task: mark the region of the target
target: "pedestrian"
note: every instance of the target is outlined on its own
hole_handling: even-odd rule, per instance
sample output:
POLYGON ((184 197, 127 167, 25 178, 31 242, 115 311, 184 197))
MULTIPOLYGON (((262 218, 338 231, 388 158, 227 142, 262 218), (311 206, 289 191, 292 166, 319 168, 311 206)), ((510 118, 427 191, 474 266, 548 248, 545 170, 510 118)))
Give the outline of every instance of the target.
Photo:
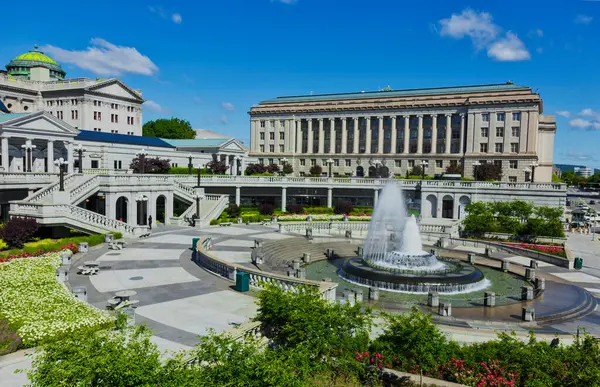
POLYGON ((148 222, 150 230, 152 229, 152 218, 151 214, 148 218, 148 222))

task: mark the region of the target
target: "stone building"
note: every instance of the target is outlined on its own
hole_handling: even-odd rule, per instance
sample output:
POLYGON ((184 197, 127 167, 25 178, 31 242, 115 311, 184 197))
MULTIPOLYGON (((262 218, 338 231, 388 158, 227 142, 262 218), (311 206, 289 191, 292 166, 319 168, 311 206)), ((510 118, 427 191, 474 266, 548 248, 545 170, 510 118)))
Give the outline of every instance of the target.
POLYGON ((142 105, 144 101, 141 90, 133 89, 117 79, 90 79, 86 78, 66 79, 66 73, 57 62, 34 47, 34 49, 16 57, 6 65, 6 71, 0 71, 0 100, 11 113, 25 113, 46 111, 75 128, 110 133, 142 136, 142 105))
POLYGON ((261 102, 250 109, 251 133, 250 156, 262 164, 290 162, 298 174, 307 175, 312 165, 321 165, 325 175, 330 163, 334 176, 379 176, 404 175, 416 165, 424 165, 426 175, 442 174, 450 164, 463 164, 465 177, 472 177, 474 168, 478 163, 494 163, 502 165, 504 182, 551 182, 554 139, 556 124, 554 116, 543 116, 543 103, 539 94, 526 87, 507 82, 503 84, 404 90, 393 90, 389 88, 376 92, 281 97, 261 102))

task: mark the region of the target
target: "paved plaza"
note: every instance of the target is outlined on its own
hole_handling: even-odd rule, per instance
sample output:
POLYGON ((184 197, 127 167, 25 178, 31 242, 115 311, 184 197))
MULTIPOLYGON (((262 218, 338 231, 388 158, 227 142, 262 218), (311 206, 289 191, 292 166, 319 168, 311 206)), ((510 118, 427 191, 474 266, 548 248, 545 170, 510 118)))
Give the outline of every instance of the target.
MULTIPOLYGON (((232 289, 233 283, 205 271, 191 261, 191 238, 210 235, 214 239, 211 253, 226 261, 244 264, 250 264, 251 247, 255 239, 283 241, 294 236, 278 234, 275 227, 235 225, 228 227, 211 227, 201 230, 189 228, 162 229, 149 238, 129 242, 125 249, 116 251, 102 247, 94 249, 77 259, 81 261, 98 261, 101 270, 97 276, 87 277, 71 272, 71 286, 87 286, 89 302, 99 308, 104 308, 115 292, 122 290, 134 290, 138 293, 133 298, 139 301, 136 311, 136 323, 148 325, 154 332, 153 340, 162 351, 176 351, 190 348, 198 342, 197 336, 206 334, 210 329, 223 332, 249 320, 255 315, 257 307, 251 294, 238 293, 232 289)), ((584 269, 580 271, 571 271, 540 262, 539 270, 556 277, 558 281, 576 284, 592 292, 596 297, 600 297, 600 243, 588 240, 588 236, 571 235, 568 240, 575 254, 584 258, 584 269)), ((463 326, 441 325, 442 330, 451 338, 464 343, 485 341, 495 336, 495 330, 516 330, 520 336, 525 337, 528 329, 480 321, 474 321, 463 326)), ((0 378, 3 386, 22 386, 26 381, 25 375, 12 375, 14 369, 30 367, 30 361, 19 353, 0 358, 0 378)), ((596 311, 580 320, 553 324, 549 328, 553 334, 540 332, 540 336, 549 338, 556 334, 573 334, 580 326, 600 337, 600 314, 596 311)), ((505 255, 506 259, 516 264, 527 265, 530 259, 519 256, 505 255)), ((456 247, 456 251, 479 252, 476 248, 456 247)), ((566 335, 564 340, 568 342, 572 339, 566 335)))

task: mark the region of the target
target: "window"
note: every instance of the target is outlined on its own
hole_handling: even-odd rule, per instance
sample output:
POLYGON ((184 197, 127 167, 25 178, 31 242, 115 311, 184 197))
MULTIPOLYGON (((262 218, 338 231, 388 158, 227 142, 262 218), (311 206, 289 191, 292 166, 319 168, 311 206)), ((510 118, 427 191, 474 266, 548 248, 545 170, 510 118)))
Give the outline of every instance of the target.
POLYGON ((273 153, 275 150, 274 145, 270 145, 269 148, 269 152, 273 153))
POLYGON ((98 169, 99 167, 99 161, 97 160, 91 160, 91 168, 94 169, 98 169))
POLYGON ((346 159, 345 162, 346 167, 351 167, 352 160, 350 159, 346 159))
POLYGON ((274 140, 275 138, 275 134, 274 132, 270 132, 269 135, 270 140, 274 140))
POLYGON ((93 128, 93 130, 97 132, 101 132, 101 128, 93 128))
POLYGON ((409 168, 413 168, 415 165, 415 161, 413 160, 408 160, 408 166, 409 168))
POLYGON ((263 158, 259 158, 258 161, 259 164, 264 165, 264 159, 263 158))
POLYGON ((516 160, 510 160, 509 163, 509 168, 512 169, 517 169, 518 167, 518 161, 516 160))
POLYGON ((57 102, 59 106, 63 106, 64 101, 60 100, 58 101, 57 102))
POLYGON ((484 138, 488 137, 488 128, 481 128, 481 137, 484 138))
POLYGON ((115 130, 111 130, 111 133, 116 134, 118 134, 118 130, 114 129, 115 130))
POLYGON ((279 140, 284 140, 285 138, 285 134, 284 132, 280 132, 279 135, 279 140))
POLYGON ((94 114, 94 120, 102 121, 101 120, 101 112, 99 112, 95 111, 94 114))
POLYGON ((395 167, 401 167, 401 160, 395 160, 394 163, 395 163, 395 167))
POLYGON ((280 120, 279 122, 280 128, 284 128, 285 126, 285 120, 280 120))
POLYGON ((260 126, 261 128, 265 128, 265 121, 260 120, 262 121, 260 121, 260 126))
POLYGON ((111 122, 114 123, 118 123, 118 115, 116 114, 111 114, 111 122))
POLYGON ((284 145, 279 145, 279 152, 282 153, 284 152, 284 145))
POLYGON ((270 124, 270 128, 275 128, 275 122, 276 121, 272 120, 268 123, 270 124))
POLYGON ((334 159, 334 166, 339 167, 339 159, 334 159))
POLYGON ((512 136, 515 137, 519 137, 520 135, 520 128, 518 127, 512 127, 512 136))
POLYGON ((268 159, 269 165, 274 164, 274 159, 272 158, 270 158, 268 159))
POLYGON ((134 117, 132 117, 128 116, 127 119, 127 124, 130 125, 134 125, 134 117))
POLYGON ((316 164, 316 159, 311 159, 310 161, 310 165, 313 166, 317 165, 316 164))
POLYGON ((520 121, 521 119, 521 113, 519 112, 513 112, 512 115, 512 120, 515 121, 520 121))
POLYGON ((450 160, 450 164, 452 167, 456 167, 458 164, 458 160, 450 160))
POLYGON ((74 106, 78 105, 78 101, 75 99, 71 99, 71 105, 75 105, 74 106))
POLYGON ((93 102, 94 107, 95 106, 96 106, 100 107, 101 105, 101 101, 95 100, 93 102))
POLYGON ((505 121, 505 113, 498 113, 496 114, 497 116, 497 121, 505 121))
POLYGON ((300 159, 300 166, 305 166, 306 164, 306 160, 304 159, 300 159))
POLYGON ((127 132, 128 135, 134 135, 134 132, 127 132))
POLYGON ((118 109, 119 107, 119 105, 114 103, 112 104, 111 105, 111 109, 118 109))
POLYGON ((503 151, 503 143, 496 143, 495 146, 495 152, 498 153, 502 153, 503 151))
POLYGON ((517 177, 515 176, 509 176, 509 182, 514 183, 518 182, 517 181, 517 177))
POLYGON ((486 143, 480 143, 480 153, 487 153, 488 151, 488 144, 486 143))
POLYGON ((264 132, 260 132, 260 140, 264 140, 265 138, 265 134, 264 132))
POLYGON ((327 166, 327 159, 322 159, 322 166, 327 166))
POLYGON ((485 122, 489 122, 489 113, 482 113, 482 121, 485 122))
POLYGON ((262 143, 260 146, 260 151, 261 153, 265 151, 265 147, 262 143))
POLYGON ((443 168, 443 160, 436 160, 435 163, 436 164, 436 168, 443 168))
POLYGON ((71 114, 73 120, 78 119, 78 112, 77 110, 73 110, 72 109, 71 114))
POLYGON ((122 169, 122 162, 119 160, 114 160, 114 169, 122 169))
POLYGON ((57 113, 57 118, 62 119, 63 119, 63 113, 64 112, 60 111, 55 112, 57 113))
POLYGON ((514 153, 518 153, 519 151, 519 143, 511 143, 511 152, 514 153))
POLYGON ((504 128, 502 127, 497 127, 496 130, 496 137, 504 137, 504 128))

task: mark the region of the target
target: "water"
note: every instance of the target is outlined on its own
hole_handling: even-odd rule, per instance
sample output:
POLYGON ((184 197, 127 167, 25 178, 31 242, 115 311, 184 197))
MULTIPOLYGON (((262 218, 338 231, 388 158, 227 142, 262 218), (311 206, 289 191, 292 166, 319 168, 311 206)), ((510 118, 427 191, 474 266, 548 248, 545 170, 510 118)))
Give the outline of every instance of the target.
POLYGON ((418 225, 414 216, 407 217, 404 195, 399 185, 395 184, 388 184, 383 189, 373 213, 363 248, 363 259, 376 266, 406 270, 431 271, 443 270, 447 266, 438 260, 435 256, 423 251, 422 242, 418 225))

